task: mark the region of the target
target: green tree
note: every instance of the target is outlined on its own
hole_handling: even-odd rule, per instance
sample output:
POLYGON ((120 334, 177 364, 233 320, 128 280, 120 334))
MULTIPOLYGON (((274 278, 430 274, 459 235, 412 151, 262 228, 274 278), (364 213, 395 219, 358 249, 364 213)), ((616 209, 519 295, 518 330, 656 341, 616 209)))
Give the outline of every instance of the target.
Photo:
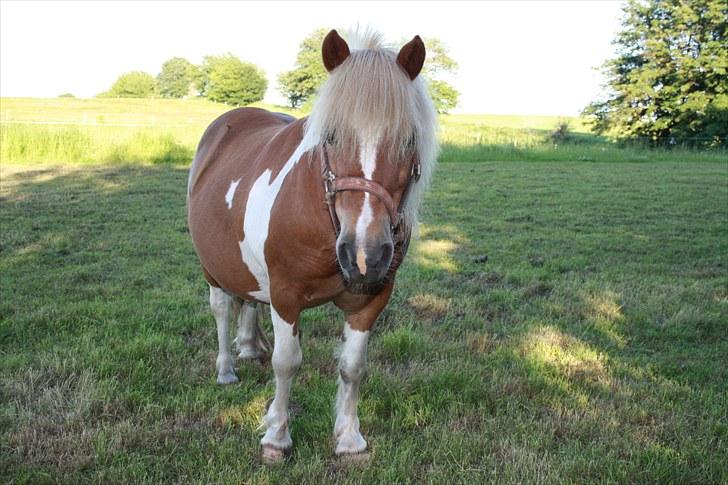
POLYGON ((200 79, 198 85, 202 94, 210 100, 238 106, 252 103, 263 99, 267 86, 267 81, 263 71, 252 63, 244 62, 229 53, 221 56, 205 56, 202 67, 203 75, 200 79))
MULTIPOLYGON (((321 59, 321 46, 328 29, 317 29, 307 36, 300 45, 294 69, 283 73, 279 77, 280 92, 287 98, 291 108, 299 107, 311 98, 327 78, 327 74, 321 59)), ((443 78, 454 73, 458 67, 457 63, 450 56, 447 48, 441 40, 436 38, 424 39, 427 50, 427 57, 423 71, 424 76, 428 79, 432 98, 438 112, 445 113, 457 105, 459 92, 443 78)), ((402 39, 399 45, 404 45, 408 40, 402 39)))
POLYGON ((430 80, 428 84, 429 92, 435 108, 438 113, 447 113, 458 105, 459 92, 451 85, 445 81, 439 80, 430 80))
POLYGON ((198 77, 199 69, 184 58, 176 57, 165 62, 162 66, 161 71, 157 77, 157 86, 159 94, 163 97, 168 98, 181 98, 190 94, 193 88, 193 84, 198 77))
POLYGON ((291 108, 296 108, 309 99, 326 79, 327 73, 321 58, 321 46, 328 29, 317 29, 307 36, 300 45, 294 69, 280 74, 278 80, 281 93, 287 98, 291 108))
MULTIPOLYGON (((438 113, 447 113, 457 106, 460 94, 445 78, 453 75, 457 72, 458 66, 457 62, 450 56, 448 47, 439 38, 423 38, 426 47, 427 55, 423 68, 422 73, 427 80, 430 94, 435 108, 438 113)), ((399 43, 403 45, 409 40, 403 40, 399 43)))
POLYGON ((104 96, 113 97, 148 98, 154 96, 156 85, 155 78, 150 74, 140 71, 133 71, 121 75, 114 83, 109 91, 103 94, 104 96))
POLYGON ((614 42, 617 47, 617 57, 606 62, 602 68, 607 80, 607 95, 601 100, 595 101, 585 108, 584 114, 590 117, 595 131, 621 139, 646 140, 654 144, 666 145, 680 143, 704 146, 726 146, 728 133, 728 50, 726 46, 726 19, 728 15, 728 4, 723 0, 691 0, 679 1, 651 0, 629 0, 624 9, 622 27, 614 42))

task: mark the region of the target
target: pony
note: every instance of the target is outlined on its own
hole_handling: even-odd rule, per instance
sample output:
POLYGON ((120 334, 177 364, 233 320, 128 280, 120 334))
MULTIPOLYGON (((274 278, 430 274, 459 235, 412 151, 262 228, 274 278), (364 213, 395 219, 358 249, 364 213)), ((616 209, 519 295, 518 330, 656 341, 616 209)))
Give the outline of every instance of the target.
POLYGON ((263 418, 262 457, 268 463, 286 458, 292 447, 288 410, 292 380, 302 361, 298 315, 305 309, 332 301, 346 316, 339 362, 334 431, 336 455, 365 453, 368 444, 361 433, 357 411, 359 388, 366 369, 367 344, 372 326, 392 295, 396 270, 403 259, 417 222, 417 211, 435 165, 438 150, 436 114, 420 73, 427 53, 423 41, 417 35, 397 52, 384 47, 379 33, 354 34, 351 47, 334 29, 330 31, 321 45, 323 63, 329 74, 308 117, 301 119, 256 108, 237 108, 222 115, 207 128, 200 141, 189 174, 187 200, 189 231, 209 289, 210 306, 217 325, 218 349, 216 364, 218 384, 237 383, 228 331, 231 322, 238 321, 235 348, 240 359, 261 359, 270 354, 270 345, 260 325, 260 304, 269 304, 274 336, 271 362, 275 377, 275 395, 263 418))

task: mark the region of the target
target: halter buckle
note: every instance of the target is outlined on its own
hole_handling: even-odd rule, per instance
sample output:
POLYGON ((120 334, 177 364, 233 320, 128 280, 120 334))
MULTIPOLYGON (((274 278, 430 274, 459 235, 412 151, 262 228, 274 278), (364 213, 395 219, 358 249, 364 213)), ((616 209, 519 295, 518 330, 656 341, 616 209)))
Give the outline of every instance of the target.
POLYGON ((420 178, 421 174, 421 167, 419 161, 415 161, 417 162, 413 163, 411 171, 410 176, 414 178, 415 182, 418 182, 420 178))
POLYGON ((336 177, 335 173, 329 169, 327 169, 323 176, 326 195, 328 199, 332 199, 335 195, 334 184, 336 177))

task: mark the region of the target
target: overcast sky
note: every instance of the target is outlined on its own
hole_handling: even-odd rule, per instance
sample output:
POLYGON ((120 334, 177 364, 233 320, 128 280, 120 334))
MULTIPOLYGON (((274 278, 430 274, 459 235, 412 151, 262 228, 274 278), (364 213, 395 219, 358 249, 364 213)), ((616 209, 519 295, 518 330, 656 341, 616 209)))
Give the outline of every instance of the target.
POLYGON ((284 103, 275 83, 279 73, 292 67, 300 41, 315 28, 347 28, 360 24, 375 27, 390 41, 417 35, 439 37, 449 46, 451 55, 461 66, 452 82, 461 93, 459 113, 576 114, 601 91, 602 77, 595 68, 614 53, 611 42, 620 24, 621 1, 599 1, 421 2, 132 2, 36 2, 0 1, 0 96, 52 97, 69 91, 79 97, 90 97, 109 88, 120 73, 139 69, 156 75, 164 61, 178 55, 198 64, 204 55, 228 52, 262 67, 269 79, 266 101, 284 103))

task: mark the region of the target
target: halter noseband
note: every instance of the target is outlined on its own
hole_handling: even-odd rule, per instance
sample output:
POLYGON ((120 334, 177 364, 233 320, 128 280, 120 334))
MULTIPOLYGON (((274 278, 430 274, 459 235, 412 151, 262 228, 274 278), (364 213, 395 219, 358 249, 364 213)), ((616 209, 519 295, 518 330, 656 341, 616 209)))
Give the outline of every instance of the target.
POLYGON ((328 153, 324 144, 322 149, 323 155, 323 180, 326 200, 336 237, 340 235, 340 223, 336 214, 335 205, 336 193, 344 191, 360 191, 369 193, 377 197, 384 205, 389 215, 393 241, 396 247, 401 245, 402 257, 406 252, 409 240, 409 231, 403 231, 403 210, 412 186, 419 180, 421 173, 420 161, 415 159, 412 164, 406 187, 400 200, 399 206, 395 208, 395 204, 391 195, 383 186, 372 180, 362 177, 337 177, 331 168, 328 157, 328 153))

